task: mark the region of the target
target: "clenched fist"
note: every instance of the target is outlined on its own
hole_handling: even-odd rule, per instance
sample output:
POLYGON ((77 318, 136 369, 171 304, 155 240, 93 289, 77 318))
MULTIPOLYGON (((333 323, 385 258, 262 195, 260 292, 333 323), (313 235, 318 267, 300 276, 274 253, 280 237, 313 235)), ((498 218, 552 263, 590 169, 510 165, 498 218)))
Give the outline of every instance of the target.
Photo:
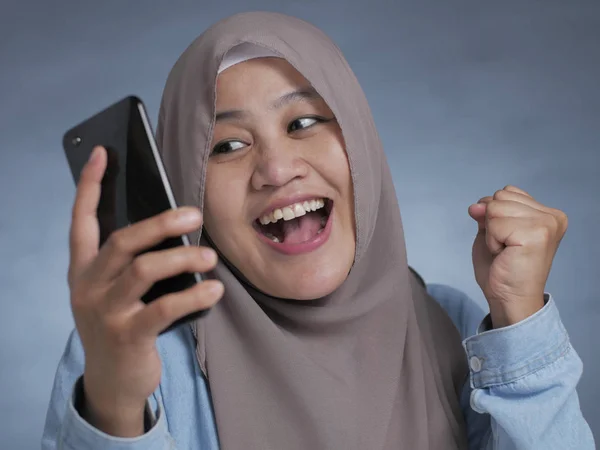
POLYGON ((554 257, 567 228, 568 222, 566 214, 559 210, 542 205, 524 191, 513 186, 508 186, 492 195, 485 197, 469 207, 469 214, 478 224, 479 229, 474 241, 472 254, 475 277, 489 304, 494 329, 514 324, 532 315, 544 306, 544 294, 546 282, 549 275, 554 257))

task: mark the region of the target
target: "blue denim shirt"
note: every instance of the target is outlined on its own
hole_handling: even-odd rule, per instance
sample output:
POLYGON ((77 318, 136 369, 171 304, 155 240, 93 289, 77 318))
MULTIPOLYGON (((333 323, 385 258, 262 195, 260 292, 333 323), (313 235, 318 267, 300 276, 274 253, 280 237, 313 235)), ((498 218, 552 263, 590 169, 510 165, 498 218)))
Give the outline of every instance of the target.
MULTIPOLYGON (((489 316, 485 317, 480 307, 463 293, 443 285, 428 285, 428 291, 444 308, 460 332, 470 368, 470 375, 461 395, 461 403, 467 426, 470 450, 543 450, 561 449, 594 450, 595 446, 591 431, 581 413, 576 387, 582 373, 582 362, 571 345, 553 299, 547 294, 544 308, 532 316, 515 325, 495 330, 490 328, 489 316)), ((94 428, 82 419, 74 406, 84 366, 84 357, 81 342, 75 331, 71 334, 57 371, 42 440, 42 450, 150 450, 185 449, 218 450, 219 445, 208 386, 195 359, 195 342, 190 328, 183 326, 159 337, 157 345, 162 359, 162 382, 148 403, 152 418, 148 432, 136 438, 119 438, 110 436, 94 428)))

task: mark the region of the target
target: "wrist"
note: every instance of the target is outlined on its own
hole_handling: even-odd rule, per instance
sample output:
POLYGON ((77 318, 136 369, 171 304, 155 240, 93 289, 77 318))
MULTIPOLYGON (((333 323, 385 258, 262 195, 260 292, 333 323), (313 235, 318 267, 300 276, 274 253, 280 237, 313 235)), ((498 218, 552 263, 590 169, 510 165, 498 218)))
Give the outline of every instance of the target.
POLYGON ((138 401, 124 401, 117 395, 109 395, 105 392, 99 392, 87 386, 83 376, 80 394, 79 412, 83 419, 99 430, 114 437, 119 437, 128 438, 140 436, 145 433, 145 423, 146 399, 138 401))
POLYGON ((511 304, 507 302, 489 301, 491 321, 494 329, 502 328, 516 324, 526 319, 541 310, 545 303, 543 295, 538 298, 527 301, 525 300, 520 300, 511 304))

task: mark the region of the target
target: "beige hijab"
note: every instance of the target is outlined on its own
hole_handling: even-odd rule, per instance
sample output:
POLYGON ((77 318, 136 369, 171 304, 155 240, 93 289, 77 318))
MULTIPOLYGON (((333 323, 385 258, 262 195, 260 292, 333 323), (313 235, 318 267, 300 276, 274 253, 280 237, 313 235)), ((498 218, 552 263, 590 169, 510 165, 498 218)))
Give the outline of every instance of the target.
MULTIPOLYGON (((203 207, 205 173, 214 120, 216 78, 220 64, 230 49, 242 43, 251 43, 283 57, 310 81, 334 112, 344 135, 354 185, 357 238, 355 263, 343 285, 328 297, 306 303, 275 299, 253 288, 234 267, 224 261, 210 275, 221 280, 226 288, 223 300, 204 318, 194 323, 198 362, 208 380, 222 450, 254 449, 263 450, 438 450, 466 448, 466 433, 458 399, 467 375, 467 365, 459 334, 445 313, 409 272, 400 213, 389 168, 364 94, 339 49, 322 31, 303 21, 279 14, 254 12, 236 15, 215 24, 188 47, 169 74, 161 106, 157 135, 163 158, 179 204, 203 207)), ((196 244, 207 244, 206 236, 192 235, 196 244)))

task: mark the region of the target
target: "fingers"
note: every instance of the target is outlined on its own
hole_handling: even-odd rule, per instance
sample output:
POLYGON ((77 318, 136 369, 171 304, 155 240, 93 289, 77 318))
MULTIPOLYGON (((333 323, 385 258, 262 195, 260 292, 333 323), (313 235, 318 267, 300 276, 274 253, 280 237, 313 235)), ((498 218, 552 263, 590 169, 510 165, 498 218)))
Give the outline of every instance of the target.
POLYGON ((498 217, 528 217, 540 215, 541 211, 532 208, 520 202, 509 200, 494 200, 486 203, 486 219, 489 220, 498 217))
POLYGON ((503 190, 506 191, 517 193, 530 198, 534 198, 532 196, 525 191, 515 186, 512 185, 508 185, 504 187, 503 190))
POLYGON ((512 247, 535 248, 547 245, 551 238, 552 232, 548 227, 541 225, 538 221, 533 218, 523 217, 519 218, 511 217, 492 218, 487 224, 486 233, 486 243, 491 252, 495 255, 499 253, 505 248, 512 247))
POLYGON ((489 250, 492 255, 498 255, 505 247, 504 243, 513 229, 509 227, 511 222, 509 218, 496 218, 495 220, 487 222, 484 231, 486 244, 489 250))
POLYGON ((485 240, 488 248, 493 255, 498 255, 505 247, 543 245, 552 240, 560 241, 566 230, 567 223, 565 214, 557 210, 560 216, 527 206, 521 202, 506 200, 496 200, 485 197, 480 204, 471 205, 469 212, 478 223, 480 234, 485 234, 485 240), (564 222, 560 215, 564 215, 564 222))
POLYGON ((202 216, 197 208, 183 207, 175 210, 170 210, 112 233, 95 260, 93 269, 99 279, 111 279, 117 276, 132 262, 136 255, 160 243, 170 237, 176 237, 198 230, 202 223, 202 216))
MULTIPOLYGON (((149 290, 155 282, 186 272, 192 273, 197 272, 202 273, 212 270, 217 262, 217 255, 215 251, 206 247, 189 247, 182 246, 175 248, 142 254, 134 259, 117 279, 111 290, 110 298, 114 300, 118 307, 127 307, 133 302, 138 302, 140 297, 149 290)), ((116 305, 108 305, 113 307, 116 305)))
POLYGON ((478 203, 469 206, 468 210, 469 214, 473 219, 477 221, 479 232, 485 229, 486 204, 482 203, 478 203))
POLYGON ((97 217, 97 209, 101 194, 101 183, 106 167, 106 151, 101 147, 96 147, 93 151, 89 160, 82 170, 77 187, 76 195, 72 210, 72 216, 70 232, 70 254, 69 283, 85 267, 91 262, 98 252, 99 238, 99 227, 97 217))
POLYGON ((568 219, 566 214, 561 210, 543 205, 537 201, 529 194, 523 190, 517 187, 509 185, 502 190, 496 192, 494 196, 494 200, 510 200, 524 204, 532 208, 551 215, 557 223, 558 227, 563 233, 566 231, 568 224, 568 219))
POLYGON ((493 255, 499 254, 505 247, 509 246, 520 245, 520 243, 514 240, 511 241, 513 231, 517 230, 521 231, 523 226, 533 223, 542 224, 548 221, 550 215, 537 209, 531 208, 523 203, 507 200, 495 200, 491 198, 484 198, 480 204, 472 206, 469 210, 472 216, 478 223, 479 233, 485 233, 485 239, 488 248, 493 255))
POLYGON ((164 296, 150 303, 136 314, 133 318, 132 326, 134 334, 141 336, 156 336, 174 322, 179 319, 194 312, 210 308, 219 301, 223 294, 224 290, 223 284, 217 280, 206 280, 186 290, 164 296))
POLYGON ((480 199, 477 203, 487 203, 492 200, 511 201, 517 202, 529 206, 529 207, 543 212, 550 213, 554 211, 553 209, 545 206, 537 201, 530 195, 526 192, 516 187, 508 185, 504 189, 496 191, 493 196, 487 196, 480 199))
POLYGON ((486 197, 480 200, 480 203, 469 206, 469 215, 478 222, 480 231, 486 228, 486 222, 493 218, 500 217, 529 217, 540 213, 539 210, 535 210, 520 202, 508 200, 495 200, 491 197, 486 197))
POLYGON ((485 221, 491 217, 501 217, 505 216, 522 217, 536 217, 542 222, 547 223, 548 226, 562 236, 566 232, 568 225, 568 217, 563 211, 554 208, 548 207, 538 202, 529 194, 526 191, 514 186, 509 185, 504 188, 495 192, 493 196, 487 196, 482 198, 475 204, 469 206, 469 213, 472 218, 478 222, 480 232, 485 229, 485 221))
POLYGON ((561 211, 546 207, 533 199, 527 192, 514 186, 508 186, 495 192, 493 196, 482 197, 476 204, 470 205, 469 214, 478 224, 479 233, 485 235, 485 241, 489 250, 493 255, 497 255, 509 246, 523 245, 523 241, 529 236, 540 234, 535 230, 556 229, 559 233, 562 228, 566 229, 566 215, 561 211), (526 233, 529 229, 533 230, 528 234, 526 233))

